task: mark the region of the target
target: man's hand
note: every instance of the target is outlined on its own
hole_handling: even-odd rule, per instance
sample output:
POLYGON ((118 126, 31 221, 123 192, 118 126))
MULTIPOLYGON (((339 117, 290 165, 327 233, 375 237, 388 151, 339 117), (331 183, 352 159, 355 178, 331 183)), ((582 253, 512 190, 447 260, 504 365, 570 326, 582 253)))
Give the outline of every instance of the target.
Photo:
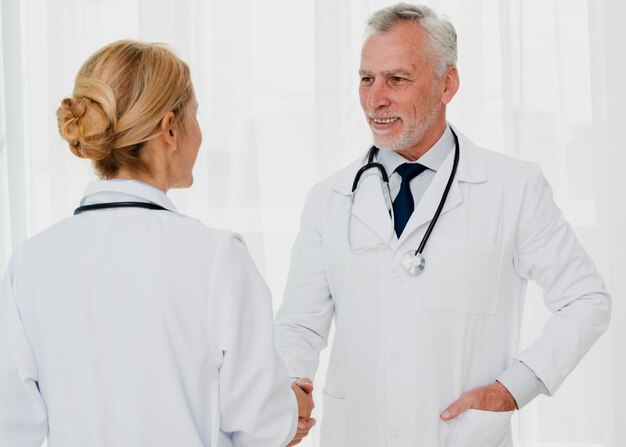
POLYGON ((286 447, 290 447, 299 444, 308 434, 311 428, 315 425, 316 421, 315 419, 311 418, 311 413, 314 407, 314 403, 312 398, 313 384, 311 380, 307 378, 300 378, 292 383, 291 387, 298 401, 298 413, 299 417, 298 424, 298 428, 295 437, 286 447))
POLYGON ((308 434, 311 428, 315 425, 316 421, 314 418, 307 419, 299 418, 298 424, 298 428, 296 434, 294 438, 286 447, 291 447, 300 443, 308 434))
POLYGON ((515 400, 506 387, 497 381, 494 384, 487 386, 477 388, 465 393, 457 400, 450 405, 440 416, 442 420, 450 420, 456 417, 463 412, 469 409, 473 409, 485 411, 501 412, 515 410, 517 407, 515 400))
POLYGON ((311 417, 311 413, 314 407, 314 403, 312 397, 313 385, 310 379, 306 378, 299 378, 291 384, 291 388, 296 396, 298 404, 298 416, 301 418, 308 419, 311 417))

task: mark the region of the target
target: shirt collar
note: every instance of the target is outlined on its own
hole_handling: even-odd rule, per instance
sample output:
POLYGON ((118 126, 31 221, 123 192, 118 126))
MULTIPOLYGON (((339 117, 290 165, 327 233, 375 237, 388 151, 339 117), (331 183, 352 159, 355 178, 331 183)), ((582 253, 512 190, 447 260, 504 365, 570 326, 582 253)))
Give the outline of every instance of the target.
MULTIPOLYGON (((441 166, 445 160, 452 151, 454 147, 454 138, 449 126, 446 126, 444 132, 438 141, 414 163, 419 163, 427 168, 436 172, 441 166)), ((398 153, 392 150, 380 150, 377 155, 377 159, 384 167, 389 176, 402 164, 407 162, 411 163, 398 153)))
POLYGON ((96 180, 89 183, 81 200, 80 206, 98 203, 116 202, 125 201, 134 201, 154 203, 163 207, 172 212, 178 212, 172 201, 168 198, 164 191, 140 181, 132 179, 113 179, 109 180, 96 180))

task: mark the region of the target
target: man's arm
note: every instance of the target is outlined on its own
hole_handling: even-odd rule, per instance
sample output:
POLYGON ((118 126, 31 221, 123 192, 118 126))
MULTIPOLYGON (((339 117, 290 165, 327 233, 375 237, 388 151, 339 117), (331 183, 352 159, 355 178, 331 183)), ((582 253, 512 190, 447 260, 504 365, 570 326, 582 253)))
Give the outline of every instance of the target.
POLYGON ((562 213, 553 200, 551 188, 536 164, 533 169, 527 185, 525 198, 520 216, 514 263, 518 274, 523 278, 535 280, 544 292, 544 303, 553 314, 544 326, 542 334, 517 358, 533 371, 545 386, 549 394, 553 394, 609 325, 611 306, 611 300, 603 281, 590 258, 577 239, 572 228, 564 219, 562 213))
POLYGON ((321 195, 319 184, 309 193, 302 213, 300 230, 292 249, 290 270, 283 303, 277 314, 275 325, 276 337, 276 346, 292 377, 300 377, 313 378, 318 366, 320 352, 327 344, 327 339, 333 317, 334 307, 326 277, 323 255, 323 242, 321 225, 322 208, 320 203, 321 195))
POLYGON ((520 408, 542 392, 552 395, 608 326, 610 318, 611 301, 603 281, 588 255, 578 241, 572 228, 564 219, 561 211, 553 200, 551 188, 537 165, 532 165, 520 211, 514 257, 514 264, 519 277, 535 280, 544 292, 544 302, 553 315, 545 325, 542 333, 498 378, 499 382, 466 393, 441 415, 443 419, 450 419, 466 409, 472 408, 490 411, 503 411, 497 408, 520 408), (484 399, 482 391, 487 392, 492 399, 484 399), (505 388, 507 383, 512 390, 505 388))

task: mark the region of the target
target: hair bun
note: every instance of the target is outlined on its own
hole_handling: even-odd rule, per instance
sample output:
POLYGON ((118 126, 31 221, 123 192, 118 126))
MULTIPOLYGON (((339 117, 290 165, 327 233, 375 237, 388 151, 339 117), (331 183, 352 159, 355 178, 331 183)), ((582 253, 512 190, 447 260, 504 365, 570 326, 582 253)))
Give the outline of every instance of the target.
POLYGON ((100 104, 84 96, 75 97, 63 99, 60 106, 57 110, 57 121, 60 135, 68 142, 70 149, 76 156, 93 160, 101 160, 107 157, 111 150, 114 137, 114 127, 115 123, 110 120, 100 104))
POLYGON ((61 105, 57 111, 57 118, 60 135, 69 143, 71 151, 78 156, 82 156, 79 146, 79 140, 84 132, 81 130, 82 126, 78 121, 84 113, 84 107, 82 107, 82 113, 79 115, 75 114, 76 109, 75 102, 72 98, 65 98, 61 103, 61 105))

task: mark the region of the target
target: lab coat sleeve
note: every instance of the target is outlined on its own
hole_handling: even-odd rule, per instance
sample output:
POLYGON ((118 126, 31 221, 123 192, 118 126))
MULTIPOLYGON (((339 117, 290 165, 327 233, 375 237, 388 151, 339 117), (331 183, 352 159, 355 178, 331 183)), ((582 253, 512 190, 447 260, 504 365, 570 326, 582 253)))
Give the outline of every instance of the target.
POLYGON ((528 348, 519 355, 518 359, 531 369, 543 383, 550 394, 555 393, 566 377, 575 367, 597 339, 609 326, 611 301, 602 279, 589 257, 577 239, 572 228, 564 219, 560 210, 553 200, 551 188, 538 167, 534 164, 528 180, 520 212, 514 261, 517 272, 523 278, 535 280, 543 290, 545 304, 552 313, 541 334, 528 348))
POLYGON ((321 350, 326 347, 333 316, 334 306, 324 268, 322 228, 321 219, 324 212, 320 202, 323 198, 321 184, 311 190, 305 203, 301 218, 301 226, 291 252, 291 263, 283 303, 277 314, 276 325, 277 348, 286 365, 291 377, 306 377, 313 379, 319 363, 319 355, 321 350))
POLYGON ((232 234, 219 243, 216 250, 213 270, 210 277, 209 335, 221 360, 219 379, 220 430, 230 436, 234 447, 280 447, 289 443, 295 434, 298 417, 296 398, 291 389, 291 382, 284 364, 275 350, 271 296, 269 290, 258 271, 241 238, 232 234))
POLYGON ((526 365, 519 360, 515 360, 497 379, 500 383, 504 385, 514 398, 516 402, 518 409, 522 408, 530 402, 540 394, 548 394, 546 387, 537 377, 535 373, 526 365))
POLYGON ((37 365, 24 329, 18 307, 15 287, 19 265, 19 248, 13 255, 5 276, 0 286, 0 446, 40 447, 47 434, 47 412, 37 384, 38 376, 37 365))

